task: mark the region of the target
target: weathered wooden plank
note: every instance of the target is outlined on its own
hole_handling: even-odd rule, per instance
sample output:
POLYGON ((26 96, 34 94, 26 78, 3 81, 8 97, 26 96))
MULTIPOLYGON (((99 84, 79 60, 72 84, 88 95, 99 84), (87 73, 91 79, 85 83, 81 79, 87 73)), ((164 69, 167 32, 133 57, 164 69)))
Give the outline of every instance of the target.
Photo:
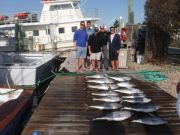
MULTIPOLYGON (((84 77, 76 76, 72 77, 68 76, 61 77, 57 76, 50 85, 49 89, 36 110, 22 133, 22 135, 31 135, 33 130, 38 130, 45 134, 56 135, 180 135, 180 120, 177 115, 175 106, 176 99, 158 88, 150 83, 144 82, 143 83, 134 79, 130 82, 137 84, 137 88, 142 89, 147 96, 147 97, 152 99, 152 103, 156 104, 161 106, 161 109, 156 112, 157 115, 168 121, 168 124, 160 126, 147 126, 140 124, 132 123, 131 120, 137 116, 134 116, 128 120, 121 122, 104 122, 106 121, 99 122, 95 122, 91 121, 93 117, 95 117, 103 113, 102 111, 90 110, 87 109, 86 104, 91 104, 94 102, 90 99, 92 98, 90 94, 93 90, 86 89, 86 85, 84 77)), ((126 94, 120 94, 121 96, 126 94)))

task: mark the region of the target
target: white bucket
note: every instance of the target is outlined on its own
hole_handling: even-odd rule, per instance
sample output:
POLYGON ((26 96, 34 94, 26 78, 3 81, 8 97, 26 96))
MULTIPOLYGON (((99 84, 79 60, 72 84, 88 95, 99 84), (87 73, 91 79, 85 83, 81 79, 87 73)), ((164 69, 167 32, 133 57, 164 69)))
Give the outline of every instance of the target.
POLYGON ((137 55, 137 63, 139 64, 143 64, 144 62, 144 56, 142 55, 137 55))

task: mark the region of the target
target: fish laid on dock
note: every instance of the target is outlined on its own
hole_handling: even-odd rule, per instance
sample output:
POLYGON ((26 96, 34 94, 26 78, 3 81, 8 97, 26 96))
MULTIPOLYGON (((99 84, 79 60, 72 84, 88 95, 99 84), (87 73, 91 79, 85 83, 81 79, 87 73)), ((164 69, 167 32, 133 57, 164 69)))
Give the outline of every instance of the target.
POLYGON ((142 93, 139 94, 134 94, 127 96, 123 96, 120 98, 124 99, 128 99, 141 98, 145 98, 147 96, 142 93))
POLYGON ((122 83, 118 83, 116 84, 120 87, 131 88, 135 86, 136 85, 131 84, 127 82, 120 82, 122 83))
POLYGON ((93 89, 106 90, 110 90, 110 87, 109 86, 105 84, 100 84, 102 85, 89 85, 86 87, 93 89))
POLYGON ((118 96, 119 94, 115 92, 109 91, 105 91, 101 92, 91 93, 92 96, 98 96, 102 97, 107 96, 118 96))
POLYGON ((134 103, 148 103, 152 100, 148 98, 134 98, 132 99, 123 99, 123 102, 134 103))
POLYGON ((131 94, 129 95, 134 94, 142 94, 143 92, 138 89, 130 88, 128 89, 121 89, 115 90, 113 91, 126 94, 131 94))
POLYGON ((93 119, 94 120, 100 120, 115 121, 122 121, 127 119, 131 117, 132 115, 133 114, 129 111, 116 111, 109 113, 104 115, 104 116, 93 119))
POLYGON ((118 109, 122 107, 123 106, 117 103, 101 103, 103 104, 93 105, 89 106, 89 108, 92 108, 102 110, 114 110, 118 109))
POLYGON ((95 98, 93 98, 93 101, 97 101, 108 102, 112 102, 110 103, 116 102, 120 102, 122 99, 120 97, 116 96, 106 96, 108 97, 95 98))
POLYGON ((118 82, 123 82, 128 81, 132 78, 124 77, 107 77, 114 80, 118 82))
POLYGON ((110 84, 114 83, 114 81, 110 79, 104 79, 96 80, 98 79, 95 79, 91 80, 87 80, 86 82, 90 83, 103 84, 110 84))
POLYGON ((144 103, 142 104, 133 104, 127 107, 123 107, 124 110, 130 110, 139 112, 150 113, 158 110, 161 108, 158 106, 154 105, 150 103, 144 103))
POLYGON ((111 90, 114 90, 119 88, 120 87, 116 84, 110 84, 109 86, 111 90))
POLYGON ((106 77, 102 74, 95 74, 97 75, 87 76, 86 77, 87 79, 91 78, 92 79, 105 79, 106 77))
POLYGON ((153 115, 147 115, 139 119, 135 120, 134 120, 131 122, 139 123, 147 125, 152 125, 153 126, 166 124, 168 122, 164 120, 157 116, 153 115))

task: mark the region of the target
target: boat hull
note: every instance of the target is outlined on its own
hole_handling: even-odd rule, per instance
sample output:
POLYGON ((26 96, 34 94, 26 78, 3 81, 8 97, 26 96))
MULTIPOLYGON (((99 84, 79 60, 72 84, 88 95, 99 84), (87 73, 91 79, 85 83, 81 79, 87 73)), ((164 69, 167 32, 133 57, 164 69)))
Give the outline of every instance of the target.
POLYGON ((44 80, 51 75, 52 75, 52 71, 53 71, 55 67, 56 55, 48 54, 35 54, 30 53, 32 54, 21 54, 19 58, 20 58, 21 63, 15 63, 15 62, 18 58, 17 56, 13 54, 8 56, 6 55, 1 55, 0 62, 0 73, 1 71, 0 78, 0 85, 8 84, 11 85, 20 86, 29 85, 27 86, 32 85, 36 86, 44 80))
POLYGON ((30 88, 32 89, 25 89, 17 99, 11 100, 5 103, 0 106, 0 115, 1 113, 0 122, 0 135, 16 135, 20 134, 21 131, 23 127, 22 124, 25 123, 30 112, 32 107, 32 101, 33 97, 32 97, 34 90, 34 89, 30 88))

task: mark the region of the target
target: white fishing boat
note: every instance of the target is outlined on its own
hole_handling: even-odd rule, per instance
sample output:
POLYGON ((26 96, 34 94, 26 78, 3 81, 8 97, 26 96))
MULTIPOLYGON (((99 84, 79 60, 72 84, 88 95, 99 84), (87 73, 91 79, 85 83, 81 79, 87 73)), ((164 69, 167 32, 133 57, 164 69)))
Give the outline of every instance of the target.
POLYGON ((6 84, 12 86, 22 86, 26 85, 30 86, 31 85, 36 86, 45 79, 50 76, 55 68, 56 55, 52 54, 40 53, 16 53, 10 52, 12 53, 0 53, 0 85, 4 85, 6 84))
POLYGON ((98 16, 98 10, 94 9, 82 10, 79 5, 80 5, 81 0, 42 0, 41 2, 43 6, 42 8, 42 12, 41 13, 37 12, 23 12, 14 14, 6 15, 6 17, 0 17, 0 29, 1 31, 6 30, 6 36, 9 36, 14 37, 15 33, 15 22, 20 22, 18 23, 22 26, 24 33, 25 31, 25 39, 32 39, 32 43, 31 47, 26 41, 24 44, 29 50, 33 50, 33 49, 38 51, 43 50, 48 50, 52 48, 54 48, 62 52, 74 49, 73 42, 73 35, 75 31, 75 30, 79 28, 80 21, 85 21, 85 22, 89 20, 94 24, 99 20, 98 16))

